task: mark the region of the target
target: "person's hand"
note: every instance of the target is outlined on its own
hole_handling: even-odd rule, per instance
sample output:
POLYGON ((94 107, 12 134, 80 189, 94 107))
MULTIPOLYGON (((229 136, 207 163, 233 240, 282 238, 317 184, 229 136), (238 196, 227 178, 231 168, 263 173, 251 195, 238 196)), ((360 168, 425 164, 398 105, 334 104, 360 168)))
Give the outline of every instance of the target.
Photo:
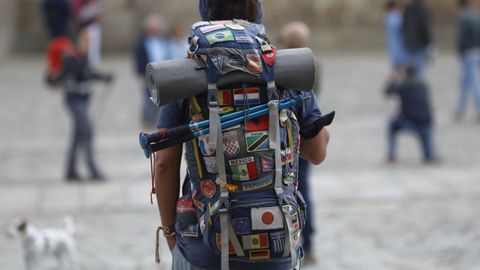
POLYGON ((168 246, 169 246, 170 251, 172 251, 174 248, 176 244, 176 237, 172 236, 174 237, 168 237, 166 238, 168 246))

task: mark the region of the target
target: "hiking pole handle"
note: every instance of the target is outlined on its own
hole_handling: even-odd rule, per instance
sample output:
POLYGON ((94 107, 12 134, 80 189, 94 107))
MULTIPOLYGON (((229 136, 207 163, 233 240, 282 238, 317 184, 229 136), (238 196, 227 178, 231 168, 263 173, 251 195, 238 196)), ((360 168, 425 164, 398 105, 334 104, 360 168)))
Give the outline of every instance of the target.
POLYGON ((182 136, 165 140, 160 142, 154 143, 149 144, 149 148, 152 152, 156 152, 172 146, 180 144, 180 145, 186 142, 195 138, 194 134, 190 133, 182 136))

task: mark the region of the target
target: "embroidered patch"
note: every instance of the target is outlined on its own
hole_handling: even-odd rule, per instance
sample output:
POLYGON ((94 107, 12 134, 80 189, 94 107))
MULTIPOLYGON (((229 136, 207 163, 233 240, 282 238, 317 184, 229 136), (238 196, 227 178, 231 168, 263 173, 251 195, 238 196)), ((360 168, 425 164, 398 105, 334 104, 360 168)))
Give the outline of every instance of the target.
POLYGON ((179 234, 183 237, 198 237, 199 233, 198 234, 199 226, 198 224, 193 224, 188 226, 184 228, 182 228, 179 232, 179 234))
MULTIPOLYGON (((216 242, 218 250, 222 251, 221 250, 221 235, 220 233, 216 233, 216 242)), ((229 249, 229 253, 232 254, 236 253, 235 252, 235 249, 231 241, 229 239, 229 246, 228 244, 229 249)))
POLYGON ((287 126, 288 116, 287 110, 284 109, 280 111, 279 116, 280 126, 285 127, 287 126))
POLYGON ((225 106, 227 107, 222 107, 220 108, 221 110, 220 114, 224 114, 228 113, 233 112, 235 111, 234 107, 230 106, 225 106))
POLYGON ((264 177, 255 181, 242 182, 240 185, 240 190, 243 192, 258 190, 264 188, 265 188, 273 184, 273 178, 270 174, 269 176, 264 177))
POLYGON ((266 157, 261 157, 261 168, 262 172, 270 172, 274 170, 274 158, 270 156, 264 156, 266 157))
POLYGON ((246 34, 235 33, 235 40, 239 43, 254 44, 254 40, 249 36, 245 35, 246 34))
POLYGON ((204 162, 208 173, 213 174, 218 174, 217 162, 216 157, 203 157, 204 162))
POLYGON ((260 89, 257 87, 250 87, 252 88, 240 89, 234 89, 234 105, 237 106, 241 106, 259 104, 260 102, 260 89))
POLYGON ((242 30, 246 29, 241 25, 236 23, 227 23, 229 24, 225 24, 225 26, 233 30, 242 30))
POLYGON ((247 68, 250 72, 255 73, 261 73, 263 70, 262 62, 261 58, 259 54, 248 54, 246 55, 247 61, 247 68))
POLYGON ((272 250, 277 253, 283 252, 284 251, 285 235, 285 231, 276 231, 278 232, 274 232, 270 233, 270 238, 272 242, 272 250))
POLYGON ((194 114, 193 116, 192 114, 192 118, 191 122, 193 123, 197 123, 203 121, 204 119, 202 114, 194 114))
POLYGON ((261 131, 268 130, 269 128, 269 118, 266 114, 265 116, 261 116, 253 119, 249 119, 247 123, 246 128, 248 132, 257 131, 261 131))
POLYGON ((242 237, 243 250, 261 249, 265 249, 269 247, 268 237, 268 233, 262 233, 260 234, 247 235, 243 236, 242 237))
POLYGON ((247 217, 242 217, 244 218, 240 218, 232 219, 232 225, 235 233, 240 235, 244 234, 248 234, 251 233, 250 219, 247 217))
POLYGON ((224 55, 222 54, 218 54, 210 56, 210 59, 214 65, 217 69, 218 71, 222 71, 223 69, 224 55))
POLYGON ((206 21, 200 21, 195 23, 191 26, 192 30, 193 30, 198 27, 208 25, 210 25, 210 23, 206 21))
POLYGON ((233 157, 237 156, 240 152, 240 145, 238 140, 237 131, 233 130, 225 133, 223 133, 224 152, 227 157, 233 157))
POLYGON ((213 180, 206 179, 204 180, 202 180, 200 184, 201 188, 201 192, 204 197, 208 198, 212 198, 216 194, 217 188, 215 182, 211 181, 213 180))
POLYGON ((272 51, 270 53, 262 54, 262 57, 266 64, 272 67, 276 60, 276 53, 277 49, 274 47, 272 47, 272 51))
POLYGON ((253 250, 249 251, 249 256, 250 260, 266 260, 270 259, 270 251, 268 250, 253 250))
POLYGON ((177 201, 176 206, 176 213, 179 214, 191 214, 196 212, 193 202, 192 198, 188 197, 184 198, 182 198, 177 201))
POLYGON ((269 132, 267 131, 258 131, 256 132, 249 132, 245 133, 246 144, 248 153, 249 152, 253 152, 269 150, 269 132))
POLYGON ((200 151, 201 152, 203 156, 211 156, 215 154, 215 149, 211 148, 210 149, 209 142, 209 134, 201 136, 198 139, 198 144, 200 151))
POLYGON ((288 148, 284 150, 281 150, 281 159, 282 165, 286 165, 288 163, 293 163, 293 157, 292 152, 290 148, 288 148))
POLYGON ((235 160, 230 160, 229 163, 230 166, 232 171, 232 180, 237 181, 247 181, 256 179, 258 177, 257 172, 256 165, 254 157, 248 157, 244 158, 235 160))
POLYGON ((283 220, 283 214, 279 206, 273 206, 275 207, 253 208, 251 210, 252 226, 252 230, 265 230, 280 229, 284 227, 283 220))
POLYGON ((211 45, 222 42, 235 41, 233 34, 230 30, 222 30, 220 31, 211 33, 207 35, 206 36, 209 45, 211 45))
POLYGON ((220 25, 209 25, 200 27, 200 31, 204 34, 212 32, 218 30, 224 29, 226 28, 225 25, 218 24, 220 25))
POLYGON ((217 95, 217 99, 218 105, 222 106, 226 106, 234 104, 233 103, 231 92, 230 90, 220 90, 217 95))

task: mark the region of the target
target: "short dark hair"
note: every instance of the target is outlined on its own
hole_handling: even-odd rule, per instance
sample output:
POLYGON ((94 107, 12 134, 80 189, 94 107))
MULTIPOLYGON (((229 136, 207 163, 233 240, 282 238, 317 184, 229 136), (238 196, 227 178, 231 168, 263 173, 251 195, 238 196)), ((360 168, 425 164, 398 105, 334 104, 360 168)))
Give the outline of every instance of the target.
POLYGON ((241 19, 253 22, 256 20, 257 12, 257 0, 208 0, 209 12, 209 20, 224 20, 241 19))
POLYGON ((468 0, 458 0, 457 4, 459 5, 457 6, 464 7, 465 7, 469 5, 470 3, 470 1, 468 0))
POLYGON ((391 0, 389 1, 387 1, 385 5, 385 10, 389 11, 396 7, 398 3, 396 2, 398 1, 391 0))

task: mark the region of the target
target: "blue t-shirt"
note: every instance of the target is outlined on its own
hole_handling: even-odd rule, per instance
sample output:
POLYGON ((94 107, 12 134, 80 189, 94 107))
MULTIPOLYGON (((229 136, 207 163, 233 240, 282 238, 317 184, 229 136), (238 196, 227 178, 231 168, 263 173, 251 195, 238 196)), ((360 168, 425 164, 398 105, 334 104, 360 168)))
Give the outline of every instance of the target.
MULTIPOLYGON (((204 244, 202 239, 188 238, 177 237, 177 246, 187 260, 193 265, 207 269, 220 269, 220 256, 216 254, 206 246, 204 244)), ((188 124, 190 120, 189 117, 189 104, 188 100, 182 100, 165 105, 161 107, 160 114, 157 123, 157 128, 171 128, 188 124)), ((291 95, 297 95, 310 96, 311 98, 304 102, 303 106, 294 107, 294 110, 299 122, 300 128, 311 124, 322 116, 316 96, 312 91, 308 92, 304 92, 290 91, 291 95)), ((291 270, 291 261, 289 257, 283 259, 279 259, 274 263, 257 261, 250 263, 230 261, 230 269, 235 270, 267 270, 271 269, 282 270, 291 270)))

